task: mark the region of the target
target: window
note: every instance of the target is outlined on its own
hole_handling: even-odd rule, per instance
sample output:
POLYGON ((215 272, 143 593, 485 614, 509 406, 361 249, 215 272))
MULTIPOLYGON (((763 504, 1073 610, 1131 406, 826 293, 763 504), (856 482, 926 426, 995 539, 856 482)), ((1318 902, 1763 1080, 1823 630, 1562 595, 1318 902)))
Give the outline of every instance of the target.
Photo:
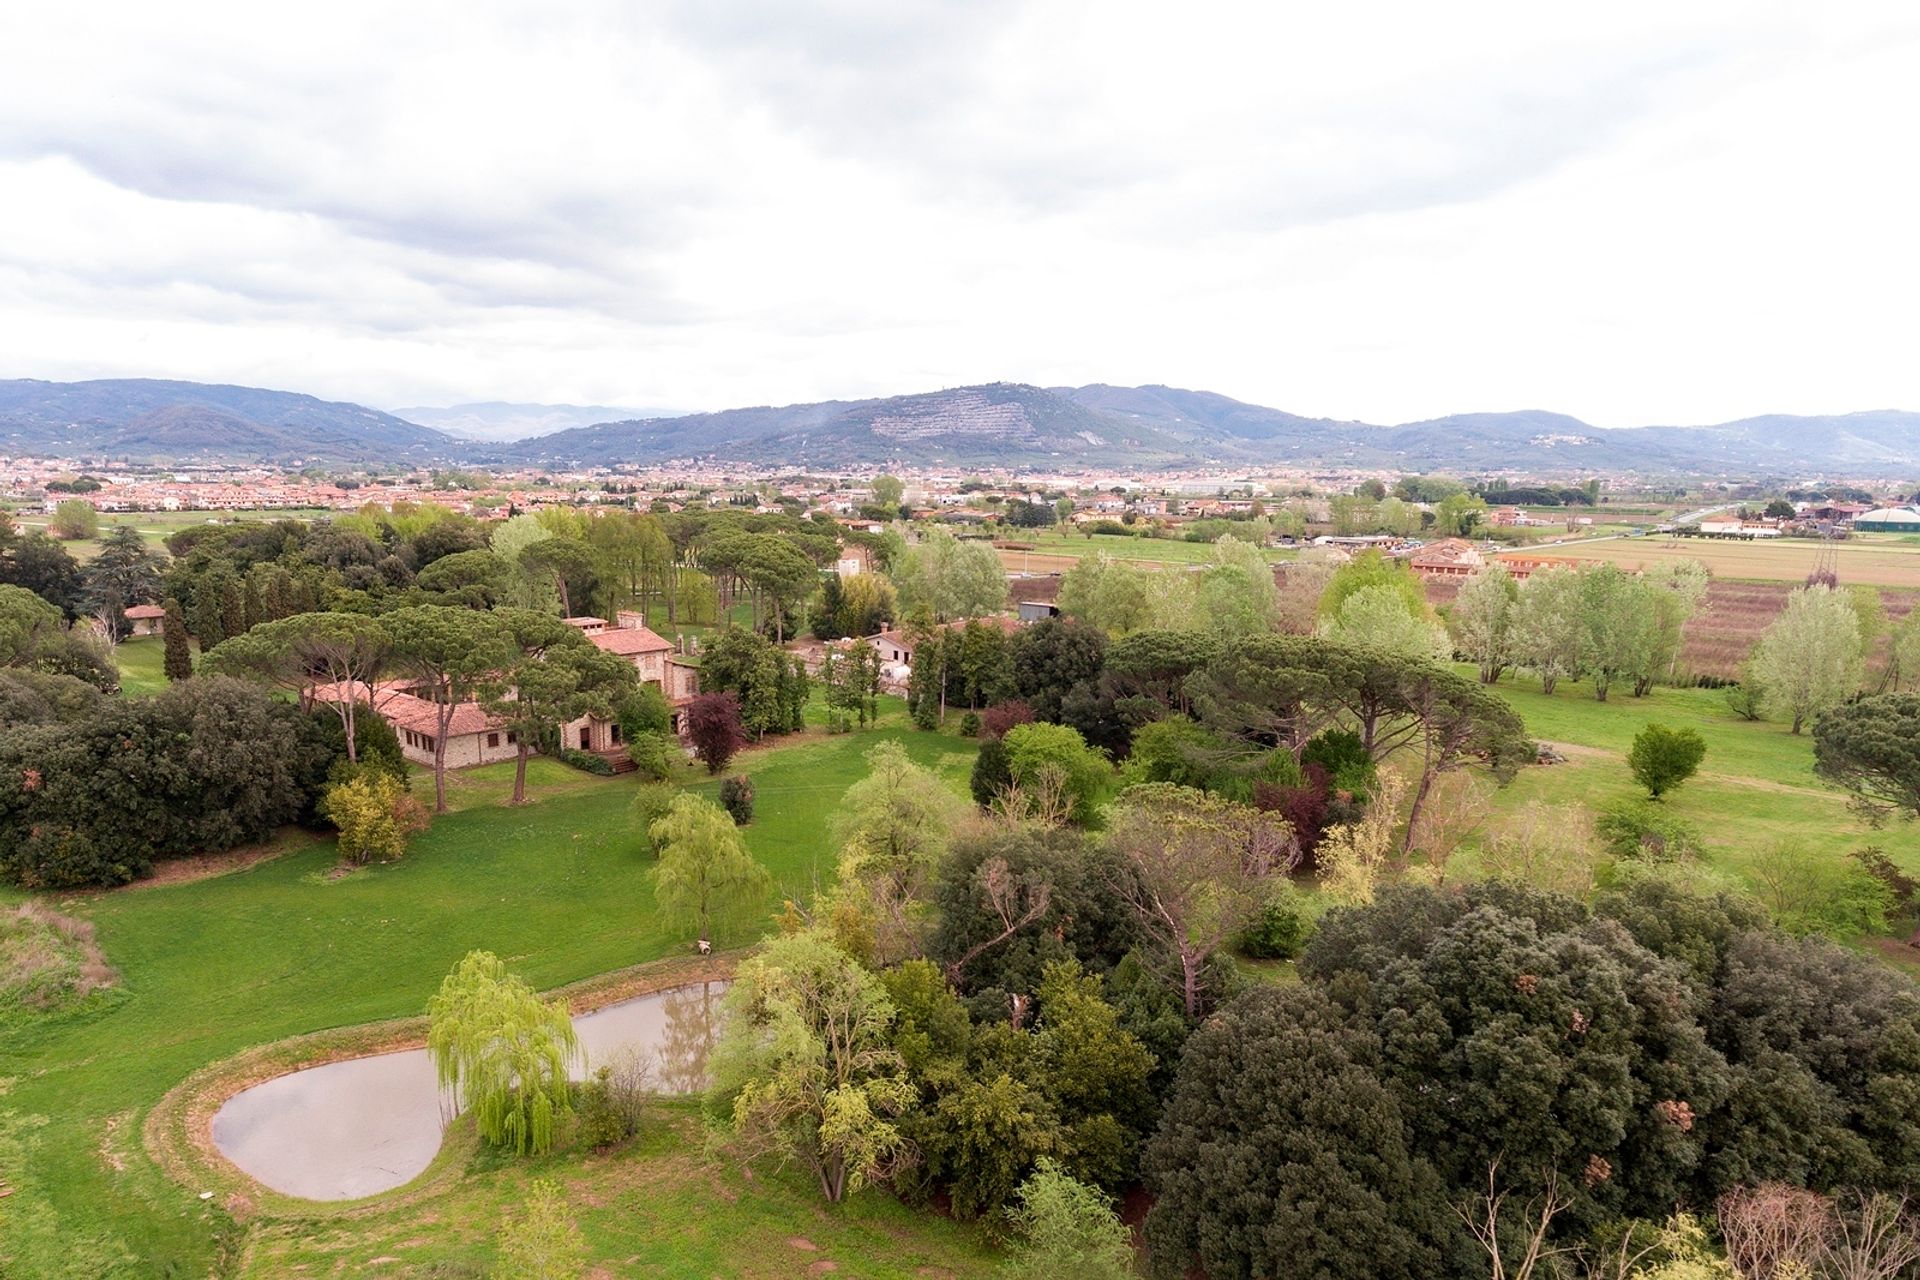
POLYGON ((510 730, 507 734, 507 742, 511 745, 517 745, 517 733, 510 730))
POLYGON ((487 744, 489 748, 498 748, 500 745, 500 734, 496 732, 487 734, 487 744))

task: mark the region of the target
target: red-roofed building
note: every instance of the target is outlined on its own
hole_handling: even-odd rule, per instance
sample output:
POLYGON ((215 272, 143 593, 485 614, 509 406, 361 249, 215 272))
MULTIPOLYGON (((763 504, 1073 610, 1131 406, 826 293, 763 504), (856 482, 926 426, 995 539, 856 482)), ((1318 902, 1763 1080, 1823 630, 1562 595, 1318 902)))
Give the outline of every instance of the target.
POLYGON ((124 614, 130 625, 132 636, 151 636, 160 633, 165 614, 164 608, 154 605, 138 605, 124 609, 124 614))

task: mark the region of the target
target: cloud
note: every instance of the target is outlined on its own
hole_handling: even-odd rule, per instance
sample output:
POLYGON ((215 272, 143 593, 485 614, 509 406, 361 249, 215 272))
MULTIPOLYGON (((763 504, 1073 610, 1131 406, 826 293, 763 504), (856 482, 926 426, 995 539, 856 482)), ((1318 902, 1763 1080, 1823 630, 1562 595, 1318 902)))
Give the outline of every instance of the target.
POLYGON ((1747 4, 1623 5, 1588 14, 1533 5, 1182 6, 1008 0, 626 5, 343 4, 295 13, 250 6, 10 6, 0 24, 0 376, 151 375, 265 382, 383 404, 494 399, 726 405, 882 393, 993 378, 1186 383, 1305 412, 1380 420, 1536 404, 1611 423, 1920 402, 1906 370, 1904 300, 1920 280, 1903 221, 1920 185, 1898 164, 1920 96, 1907 69, 1920 39, 1903 5, 1764 13, 1747 4))

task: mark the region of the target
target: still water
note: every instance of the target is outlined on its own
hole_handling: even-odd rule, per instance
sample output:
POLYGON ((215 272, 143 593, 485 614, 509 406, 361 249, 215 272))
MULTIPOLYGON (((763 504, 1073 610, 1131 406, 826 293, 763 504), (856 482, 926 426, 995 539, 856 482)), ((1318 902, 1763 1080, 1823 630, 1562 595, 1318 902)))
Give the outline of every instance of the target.
MULTIPOLYGON (((348 1060, 293 1072, 236 1094, 214 1115, 211 1137, 223 1155, 264 1185, 288 1195, 315 1200, 344 1200, 375 1194, 410 1182, 432 1162, 454 1110, 440 1090, 427 1050, 417 1049, 348 1060)), ((621 1050, 632 1049, 651 1056, 653 1086, 663 1093, 690 1094, 705 1086, 705 1069, 724 981, 673 989, 620 1003, 573 1019, 585 1060, 580 1078, 621 1050)))

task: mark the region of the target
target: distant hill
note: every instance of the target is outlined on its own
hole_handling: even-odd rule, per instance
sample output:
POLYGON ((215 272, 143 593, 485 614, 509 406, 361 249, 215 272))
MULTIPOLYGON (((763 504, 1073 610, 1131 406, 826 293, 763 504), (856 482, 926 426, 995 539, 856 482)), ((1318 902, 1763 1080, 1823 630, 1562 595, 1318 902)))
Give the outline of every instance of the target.
POLYGON ((660 420, 605 423, 520 442, 502 451, 504 459, 557 465, 709 458, 801 466, 823 466, 901 461, 972 466, 1053 462, 1132 465, 1192 460, 1209 451, 1187 435, 1097 411, 1032 385, 999 383, 879 399, 740 409, 660 420))
POLYGON ((683 411, 595 405, 521 403, 492 401, 457 404, 449 406, 416 406, 397 408, 390 412, 406 421, 423 425, 465 439, 489 441, 510 441, 552 434, 566 429, 602 423, 679 416, 683 411))
POLYGON ((1302 416, 1212 393, 1154 385, 1059 387, 998 383, 882 398, 746 408, 672 417, 625 416, 584 424, 579 419, 630 412, 602 407, 484 403, 405 411, 434 419, 426 425, 364 407, 278 391, 148 379, 62 383, 0 380, 0 453, 156 460, 456 462, 553 467, 706 460, 827 469, 860 464, 936 467, 1238 467, 1265 464, 1466 472, 1515 471, 1571 477, 1597 472, 1768 478, 1843 476, 1920 478, 1920 414, 1890 410, 1810 417, 1764 416, 1711 426, 1598 429, 1569 416, 1541 410, 1463 414, 1391 426, 1302 416), (496 434, 494 439, 458 439, 447 431, 496 434), (514 441, 497 438, 509 429, 531 431, 514 441))
POLYGON ((426 462, 455 455, 459 443, 442 433, 363 406, 277 390, 149 379, 116 379, 61 383, 25 379, 0 381, 0 453, 93 457, 139 461, 257 461, 278 463, 375 461, 426 462))

